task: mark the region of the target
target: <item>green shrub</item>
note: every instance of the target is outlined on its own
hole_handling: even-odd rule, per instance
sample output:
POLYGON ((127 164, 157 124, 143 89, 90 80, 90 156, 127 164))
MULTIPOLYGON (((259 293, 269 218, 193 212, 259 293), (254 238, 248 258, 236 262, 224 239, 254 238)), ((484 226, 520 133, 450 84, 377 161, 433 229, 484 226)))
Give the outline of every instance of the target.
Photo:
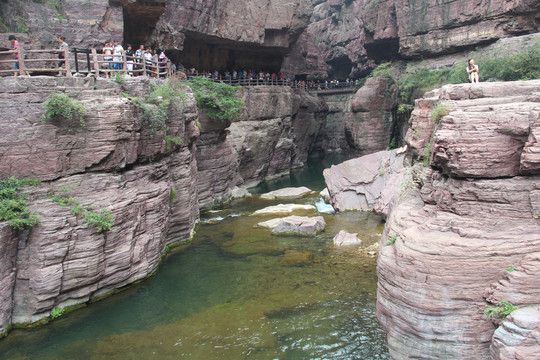
POLYGON ((89 226, 93 226, 97 228, 98 233, 111 230, 113 229, 114 221, 114 217, 111 211, 106 209, 103 209, 98 213, 90 209, 91 210, 87 210, 86 216, 83 221, 89 226))
POLYGON ((31 212, 27 201, 28 195, 22 194, 21 191, 24 186, 39 186, 40 182, 35 179, 23 179, 19 180, 13 177, 6 179, 0 179, 0 221, 7 221, 10 226, 15 229, 20 230, 31 227, 39 223, 39 219, 35 212, 31 212))
POLYGON ((55 307, 54 311, 52 312, 50 316, 52 320, 53 320, 61 316, 65 313, 66 310, 63 308, 55 307))
POLYGON ((131 96, 126 93, 122 93, 122 95, 130 100, 133 105, 141 109, 143 113, 141 127, 149 129, 152 135, 161 130, 165 135, 168 131, 167 123, 169 116, 169 108, 171 101, 175 98, 179 98, 183 101, 187 97, 185 85, 179 79, 167 79, 162 85, 153 87, 151 91, 146 95, 144 99, 139 97, 131 96))
POLYGON ((392 78, 392 72, 394 71, 394 67, 391 66, 391 62, 385 62, 387 63, 382 63, 375 68, 368 77, 377 77, 381 76, 389 78, 392 78))
POLYGON ((436 105, 432 111, 431 117, 436 124, 439 124, 442 118, 450 113, 450 108, 447 106, 440 103, 436 105))
POLYGON ((65 94, 56 92, 51 94, 45 102, 46 111, 43 117, 46 119, 63 118, 70 121, 74 120, 78 120, 81 127, 85 127, 85 110, 84 106, 80 101, 71 98, 65 94))
POLYGON ((114 223, 114 217, 111 211, 104 209, 99 213, 95 212, 92 207, 85 208, 81 206, 79 201, 73 197, 68 197, 65 193, 73 191, 72 185, 61 185, 60 190, 65 194, 57 195, 53 189, 48 193, 48 198, 60 205, 64 207, 70 207, 70 213, 83 219, 81 220, 88 226, 95 226, 99 233, 112 230, 114 223))
POLYGON ((184 141, 184 139, 179 136, 171 136, 167 135, 166 138, 166 151, 169 152, 173 147, 173 143, 174 145, 174 146, 183 145, 184 141))
POLYGON ((196 77, 188 83, 192 89, 199 108, 206 109, 208 117, 211 119, 224 121, 237 118, 242 114, 244 107, 244 102, 242 98, 237 97, 237 92, 242 88, 228 85, 224 83, 218 83, 204 77, 196 77))
POLYGON ((510 314, 510 313, 518 308, 506 300, 502 300, 498 305, 499 306, 486 306, 485 310, 484 311, 484 315, 488 316, 491 320, 495 315, 497 315, 503 318, 510 314))

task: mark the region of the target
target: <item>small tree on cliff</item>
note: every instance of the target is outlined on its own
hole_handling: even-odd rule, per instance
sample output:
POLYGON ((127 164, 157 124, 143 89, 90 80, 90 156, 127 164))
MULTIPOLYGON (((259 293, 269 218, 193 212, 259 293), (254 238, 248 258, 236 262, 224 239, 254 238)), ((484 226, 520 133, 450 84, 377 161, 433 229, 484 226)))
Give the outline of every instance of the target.
POLYGON ((237 97, 237 93, 241 88, 222 83, 218 83, 204 77, 195 77, 189 84, 192 89, 199 108, 205 109, 209 118, 223 121, 237 118, 242 114, 244 107, 244 102, 242 98, 237 97))

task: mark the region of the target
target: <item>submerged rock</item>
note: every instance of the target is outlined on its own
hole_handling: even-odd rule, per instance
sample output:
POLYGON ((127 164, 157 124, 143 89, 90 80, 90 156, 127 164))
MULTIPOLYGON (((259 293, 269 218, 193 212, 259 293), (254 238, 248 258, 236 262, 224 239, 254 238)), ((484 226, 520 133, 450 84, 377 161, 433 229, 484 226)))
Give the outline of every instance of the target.
POLYGON ((290 199, 302 197, 313 192, 308 187, 287 187, 289 188, 284 188, 277 190, 272 191, 261 195, 260 198, 268 200, 279 199, 290 199))
POLYGON ((254 212, 253 215, 269 214, 278 213, 290 213, 294 211, 301 210, 316 210, 316 207, 312 205, 298 204, 278 204, 280 205, 271 206, 260 209, 254 212))
POLYGON ((313 260, 313 253, 310 251, 287 250, 280 260, 280 264, 286 266, 302 266, 311 263, 313 260))
POLYGON ((308 235, 313 235, 323 230, 326 225, 324 218, 322 216, 312 217, 293 216, 295 215, 283 218, 274 219, 259 223, 258 225, 271 229, 273 234, 285 234, 308 235))
POLYGON ((355 245, 359 245, 363 242, 357 237, 357 233, 352 234, 347 232, 343 230, 342 230, 333 238, 333 242, 335 246, 346 246, 355 245))

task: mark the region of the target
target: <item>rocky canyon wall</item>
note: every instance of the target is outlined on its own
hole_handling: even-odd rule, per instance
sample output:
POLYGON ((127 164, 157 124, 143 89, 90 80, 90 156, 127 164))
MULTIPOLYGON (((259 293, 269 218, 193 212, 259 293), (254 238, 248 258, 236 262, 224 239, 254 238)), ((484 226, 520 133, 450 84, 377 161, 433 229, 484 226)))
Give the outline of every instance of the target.
POLYGON ((0 143, 0 173, 2 177, 37 178, 43 183, 39 188, 28 187, 31 210, 37 213, 41 223, 28 231, 14 231, 4 222, 1 227, 0 270, 0 306, 2 310, 0 333, 13 324, 33 322, 48 316, 55 308, 85 303, 148 276, 155 270, 167 245, 189 240, 198 219, 199 209, 212 206, 227 200, 241 187, 256 184, 266 178, 286 174, 292 168, 301 166, 315 146, 319 130, 324 124, 325 107, 314 96, 277 87, 262 87, 244 90, 245 110, 243 115, 232 123, 210 120, 197 107, 190 90, 186 87, 186 96, 170 103, 166 134, 160 129, 153 129, 143 118, 143 111, 121 93, 126 92, 134 96, 143 96, 156 81, 147 79, 128 79, 122 84, 107 79, 46 77, 0 79, 0 101, 3 111, 0 117, 3 127, 0 143), (85 125, 63 119, 44 119, 45 101, 52 92, 62 92, 82 102, 86 110, 85 125), (83 208, 92 207, 95 211, 110 210, 115 218, 112 231, 100 232, 89 226, 68 206, 61 206, 51 196, 51 190, 57 196, 75 199, 83 208))
POLYGON ((25 47, 31 48, 56 47, 55 36, 64 35, 71 46, 102 48, 105 41, 117 39, 136 47, 140 44, 154 48, 165 48, 174 61, 201 69, 225 71, 233 68, 283 72, 291 76, 318 79, 328 77, 342 79, 364 75, 380 61, 402 59, 423 59, 445 55, 491 43, 499 39, 538 32, 540 25, 540 4, 535 0, 456 1, 406 0, 298 0, 293 2, 261 0, 253 1, 216 1, 206 2, 167 0, 148 1, 106 0, 87 2, 79 0, 62 0, 57 2, 10 2, 0 4, 2 20, 0 31, 17 33, 25 47))
POLYGON ((373 154, 324 171, 334 206, 341 209, 374 209, 388 218, 381 240, 378 264, 378 289, 377 312, 380 322, 387 332, 389 351, 393 359, 425 358, 434 359, 517 359, 540 353, 535 331, 540 325, 538 314, 539 293, 538 258, 540 251, 540 149, 538 141, 540 118, 540 80, 520 82, 448 85, 428 93, 416 102, 406 139, 408 146, 408 160, 425 161, 403 168, 402 163, 394 163, 397 155, 373 154), (487 306, 498 307, 503 300, 521 308, 502 322, 498 315, 491 319, 483 313, 487 306))

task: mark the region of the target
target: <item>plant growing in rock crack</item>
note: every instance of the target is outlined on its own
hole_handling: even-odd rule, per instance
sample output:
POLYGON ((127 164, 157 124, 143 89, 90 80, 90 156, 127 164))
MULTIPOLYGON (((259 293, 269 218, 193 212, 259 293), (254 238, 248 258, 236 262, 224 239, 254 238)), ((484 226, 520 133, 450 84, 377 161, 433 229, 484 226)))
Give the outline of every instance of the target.
POLYGON ((141 127, 150 130, 151 135, 155 135, 158 132, 171 137, 166 141, 166 146, 170 149, 172 144, 177 145, 183 144, 182 134, 167 134, 171 131, 167 125, 169 117, 169 107, 172 101, 179 98, 181 102, 187 99, 186 85, 178 79, 167 79, 162 85, 153 87, 151 91, 143 98, 130 95, 126 93, 121 94, 130 100, 134 106, 142 110, 142 116, 141 127))
POLYGON ((81 127, 85 127, 85 116, 86 112, 84 106, 80 101, 71 98, 65 94, 56 92, 51 94, 45 102, 46 111, 44 115, 44 119, 65 119, 69 121, 76 121, 78 120, 81 127))
POLYGON ((439 103, 433 108, 431 115, 431 117, 436 124, 439 125, 442 118, 447 115, 449 114, 451 109, 446 105, 439 103))
POLYGON ((388 246, 393 245, 399 236, 399 234, 396 234, 389 238, 390 239, 386 242, 385 246, 388 246))
POLYGON ((14 176, 6 179, 0 179, 0 221, 7 221, 12 228, 19 230, 32 227, 40 222, 36 212, 31 212, 27 201, 29 197, 29 195, 21 193, 24 186, 40 186, 39 180, 35 179, 16 179, 14 176))
POLYGON ((70 213, 82 219, 82 220, 86 225, 95 227, 99 233, 113 230, 114 221, 114 216, 110 210, 106 209, 102 209, 101 211, 97 212, 91 207, 84 208, 76 198, 67 195, 67 193, 74 191, 72 185, 63 185, 60 187, 61 195, 57 195, 54 190, 50 190, 48 197, 51 200, 64 207, 70 207, 70 213))
POLYGON ((514 272, 512 271, 516 270, 516 266, 515 266, 512 264, 510 264, 507 268, 506 270, 509 272, 514 272))
POLYGON ((502 318, 504 318, 512 312, 518 308, 506 300, 501 300, 503 301, 499 302, 497 306, 493 306, 487 305, 484 311, 484 315, 488 316, 491 320, 494 316, 498 316, 502 318))
POLYGON ((217 83, 204 77, 196 77, 188 83, 194 94, 198 107, 206 110, 209 119, 225 121, 237 118, 242 114, 245 105, 243 100, 236 95, 242 87, 232 86, 222 83, 217 83))
POLYGON ((53 320, 61 316, 65 313, 66 310, 63 308, 55 307, 53 312, 50 314, 50 318, 53 320))

